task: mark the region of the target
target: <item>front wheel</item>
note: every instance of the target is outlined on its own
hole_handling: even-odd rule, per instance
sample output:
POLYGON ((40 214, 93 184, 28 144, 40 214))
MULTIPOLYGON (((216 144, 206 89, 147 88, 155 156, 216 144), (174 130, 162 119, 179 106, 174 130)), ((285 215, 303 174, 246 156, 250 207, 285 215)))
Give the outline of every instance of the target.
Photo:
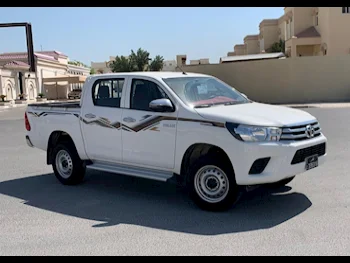
POLYGON ((85 166, 84 162, 80 159, 78 154, 73 143, 68 141, 62 141, 56 145, 53 151, 54 160, 52 165, 56 177, 62 184, 67 185, 74 185, 80 183, 83 179, 85 175, 85 166))
POLYGON ((188 190, 192 199, 197 206, 204 210, 215 211, 222 211, 227 210, 230 208, 239 200, 240 194, 238 187, 235 181, 234 172, 229 162, 223 159, 219 159, 218 157, 206 155, 199 158, 192 167, 187 177, 187 184, 188 190))

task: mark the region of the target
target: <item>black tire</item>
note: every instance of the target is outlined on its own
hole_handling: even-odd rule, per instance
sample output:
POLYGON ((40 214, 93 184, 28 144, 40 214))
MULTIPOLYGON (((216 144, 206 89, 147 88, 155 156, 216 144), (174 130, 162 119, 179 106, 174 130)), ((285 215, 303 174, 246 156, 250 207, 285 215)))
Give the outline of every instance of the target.
POLYGON ((61 141, 54 147, 53 152, 53 160, 52 164, 54 172, 56 177, 62 184, 67 185, 74 185, 78 184, 82 182, 84 178, 86 169, 85 164, 80 158, 74 145, 71 141, 61 141), (62 176, 63 170, 59 167, 57 165, 56 159, 63 155, 64 155, 63 159, 67 158, 67 154, 69 156, 70 160, 67 165, 70 167, 69 172, 67 172, 66 176, 62 176))
POLYGON ((275 188, 280 188, 290 183, 295 177, 295 176, 291 177, 290 177, 274 183, 268 184, 268 187, 275 188))
MULTIPOLYGON (((233 207, 238 201, 241 195, 239 188, 236 183, 233 169, 230 162, 226 160, 217 156, 213 155, 205 155, 198 158, 189 170, 189 172, 186 177, 186 184, 187 190, 191 198, 198 207, 204 210, 211 211, 224 211, 229 209, 233 207), (207 179, 210 177, 214 177, 217 175, 221 176, 221 179, 226 176, 224 181, 220 181, 219 185, 222 185, 217 189, 221 189, 225 184, 222 182, 227 180, 228 189, 221 190, 226 192, 225 196, 220 197, 223 199, 216 201, 209 201, 204 198, 208 197, 203 197, 203 190, 199 190, 204 188, 208 189, 207 186, 200 187, 196 181, 200 182, 199 181, 200 175, 196 175, 199 174, 202 169, 204 177, 207 171, 209 174, 206 181, 212 180, 214 179, 207 179), (223 177, 220 172, 224 172, 223 177), (213 169, 209 167, 217 167, 213 169)), ((216 181, 217 184, 220 179, 216 181)))

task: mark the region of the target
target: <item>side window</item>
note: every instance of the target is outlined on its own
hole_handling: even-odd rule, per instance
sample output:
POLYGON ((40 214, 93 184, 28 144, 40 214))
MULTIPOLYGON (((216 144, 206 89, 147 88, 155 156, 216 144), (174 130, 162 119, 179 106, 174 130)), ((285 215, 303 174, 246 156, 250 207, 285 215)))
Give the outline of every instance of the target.
POLYGON ((130 109, 149 111, 149 103, 153 100, 165 98, 169 99, 165 92, 155 83, 151 81, 138 79, 133 79, 132 81, 130 99, 130 109))
POLYGON ((111 107, 115 107, 119 108, 121 99, 122 91, 124 83, 124 79, 100 79, 95 82, 92 89, 93 102, 95 106, 111 107))

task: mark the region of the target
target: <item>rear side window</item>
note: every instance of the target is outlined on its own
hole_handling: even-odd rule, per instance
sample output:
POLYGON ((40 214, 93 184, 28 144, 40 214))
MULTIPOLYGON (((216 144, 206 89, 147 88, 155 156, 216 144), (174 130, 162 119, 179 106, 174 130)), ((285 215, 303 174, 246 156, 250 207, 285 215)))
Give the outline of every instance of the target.
POLYGON ((122 94, 122 90, 124 85, 124 79, 100 79, 95 82, 92 89, 92 94, 93 102, 95 106, 110 107, 114 107, 119 108, 122 94))

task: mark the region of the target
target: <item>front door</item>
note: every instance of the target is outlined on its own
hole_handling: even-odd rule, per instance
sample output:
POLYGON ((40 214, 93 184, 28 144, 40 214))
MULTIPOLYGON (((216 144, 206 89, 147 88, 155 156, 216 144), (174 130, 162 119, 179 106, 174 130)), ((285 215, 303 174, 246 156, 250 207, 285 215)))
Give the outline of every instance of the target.
POLYGON ((123 128, 122 132, 123 142, 123 163, 127 164, 148 166, 169 169, 174 168, 174 160, 176 136, 177 111, 171 112, 155 112, 150 110, 149 104, 152 100, 164 98, 169 98, 162 87, 154 81, 141 78, 133 78, 128 84, 132 86, 128 90, 129 99, 126 103, 126 107, 123 111, 122 118, 122 122, 123 128))
MULTIPOLYGON (((83 108, 83 112, 81 117, 82 125, 82 130, 84 138, 85 147, 88 157, 92 160, 112 162, 117 163, 122 161, 121 123, 121 118, 122 114, 121 103, 122 92, 125 81, 125 78, 113 78, 111 79, 99 79, 92 85, 92 103, 83 108)), ((90 94, 86 96, 89 98, 90 94)))

